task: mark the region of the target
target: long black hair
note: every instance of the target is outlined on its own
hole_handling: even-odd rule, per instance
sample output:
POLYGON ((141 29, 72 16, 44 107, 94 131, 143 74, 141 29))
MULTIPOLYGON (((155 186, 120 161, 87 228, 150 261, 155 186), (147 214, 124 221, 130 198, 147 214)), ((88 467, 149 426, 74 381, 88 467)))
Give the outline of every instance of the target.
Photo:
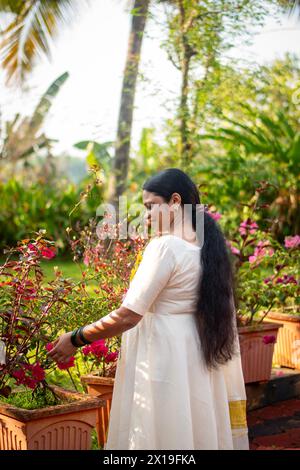
MULTIPOLYGON (((217 222, 204 210, 204 242, 200 251, 200 260, 202 267, 198 288, 198 297, 196 305, 195 317, 205 364, 209 368, 224 364, 234 356, 235 332, 234 323, 235 319, 234 292, 234 284, 232 268, 224 236, 217 222)), ((170 168, 162 171, 149 178, 143 185, 143 189, 162 197, 164 202, 168 203, 173 193, 178 193, 181 197, 181 205, 190 204, 192 208, 192 226, 196 232, 196 210, 201 201, 197 186, 185 172, 176 168, 170 168)))

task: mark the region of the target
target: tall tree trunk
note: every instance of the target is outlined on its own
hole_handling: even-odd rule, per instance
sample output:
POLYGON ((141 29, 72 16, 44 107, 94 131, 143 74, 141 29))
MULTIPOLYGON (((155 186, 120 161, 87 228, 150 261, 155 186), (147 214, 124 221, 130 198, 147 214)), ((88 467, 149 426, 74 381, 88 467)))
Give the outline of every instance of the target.
POLYGON ((116 145, 113 167, 109 182, 108 195, 109 203, 113 204, 117 210, 118 207, 118 199, 123 193, 126 187, 127 179, 128 175, 129 159, 134 102, 142 42, 148 13, 150 0, 134 0, 133 12, 126 63, 124 73, 121 97, 116 145))
POLYGON ((194 52, 190 46, 188 38, 189 29, 193 27, 193 20, 187 17, 186 5, 184 4, 183 0, 178 1, 180 24, 180 30, 182 53, 182 57, 180 62, 181 76, 182 74, 181 92, 179 110, 179 119, 180 123, 179 127, 180 137, 180 159, 182 168, 186 170, 190 160, 190 153, 191 147, 189 131, 190 112, 188 103, 189 91, 189 76, 191 61, 194 52), (189 23, 189 28, 186 27, 186 23, 189 23))
POLYGON ((189 117, 189 108, 188 104, 189 88, 189 77, 190 59, 189 55, 185 51, 181 66, 182 78, 181 91, 179 116, 180 114, 180 154, 181 164, 183 169, 187 167, 189 160, 190 148, 189 127, 188 129, 189 117))

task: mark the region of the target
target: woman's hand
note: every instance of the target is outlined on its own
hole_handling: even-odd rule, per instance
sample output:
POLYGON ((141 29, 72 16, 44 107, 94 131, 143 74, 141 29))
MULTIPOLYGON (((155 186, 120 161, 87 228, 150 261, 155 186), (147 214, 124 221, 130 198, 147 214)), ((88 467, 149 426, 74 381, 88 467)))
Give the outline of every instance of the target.
POLYGON ((48 351, 48 356, 50 357, 57 362, 61 362, 62 363, 67 362, 70 358, 70 357, 74 355, 77 350, 78 349, 72 345, 71 340, 71 336, 72 332, 69 332, 62 335, 56 340, 54 342, 54 347, 49 353, 48 351))

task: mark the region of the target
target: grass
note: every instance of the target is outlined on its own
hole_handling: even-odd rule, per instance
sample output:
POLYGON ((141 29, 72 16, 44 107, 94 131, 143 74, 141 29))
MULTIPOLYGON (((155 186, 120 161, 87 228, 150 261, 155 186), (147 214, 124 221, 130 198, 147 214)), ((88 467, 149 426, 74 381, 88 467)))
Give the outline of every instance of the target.
MULTIPOLYGON (((67 278, 71 278, 74 282, 82 280, 82 273, 87 267, 82 263, 78 264, 69 259, 64 259, 56 258, 52 260, 46 260, 41 262, 41 266, 45 276, 45 282, 50 281, 54 278, 54 268, 57 267, 62 273, 63 277, 67 278)), ((93 291, 99 287, 97 283, 92 281, 86 281, 86 291, 89 295, 93 296, 98 295, 93 291)))
POLYGON ((60 403, 50 390, 42 391, 36 391, 34 394, 32 390, 24 390, 10 394, 8 398, 1 397, 1 401, 4 403, 13 405, 19 408, 30 410, 38 409, 43 408, 47 406, 52 406, 56 405, 60 403))
MULTIPOLYGON (((82 263, 75 263, 72 259, 66 258, 55 258, 51 260, 43 260, 41 263, 41 267, 44 274, 44 282, 46 283, 54 279, 55 275, 54 267, 62 272, 62 276, 65 278, 71 278, 74 282, 82 280, 82 273, 87 267, 82 263)), ((91 281, 86 283, 87 284, 86 289, 87 293, 93 296, 97 294, 93 290, 99 287, 97 283, 91 281)), ((0 264, 3 264, 5 262, 5 258, 1 257, 0 260, 0 264)))
POLYGON ((55 259, 47 261, 46 260, 41 262, 41 266, 43 271, 45 275, 45 281, 49 281, 54 278, 54 268, 56 267, 62 272, 64 277, 68 278, 72 278, 73 280, 78 281, 81 279, 81 270, 83 270, 87 267, 82 263, 79 265, 70 259, 56 258, 55 259))

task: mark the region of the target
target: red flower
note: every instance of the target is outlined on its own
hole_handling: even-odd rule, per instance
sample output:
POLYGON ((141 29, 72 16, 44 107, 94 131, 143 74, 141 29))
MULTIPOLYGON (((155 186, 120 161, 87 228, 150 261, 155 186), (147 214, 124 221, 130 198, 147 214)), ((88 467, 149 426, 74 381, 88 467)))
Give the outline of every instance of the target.
POLYGON ((100 340, 93 342, 91 345, 91 352, 98 358, 103 357, 101 356, 106 356, 109 350, 105 343, 105 340, 100 340))
POLYGON ((109 348, 108 348, 104 339, 99 340, 95 341, 91 344, 86 346, 82 349, 83 354, 86 356, 90 354, 94 355, 97 359, 105 358, 108 354, 109 352, 109 348))
POLYGON ((105 358, 105 362, 115 362, 117 360, 118 356, 118 351, 114 352, 112 352, 107 354, 105 358))
POLYGON ((75 357, 73 356, 71 357, 70 357, 68 361, 63 363, 59 362, 58 361, 57 365, 60 370, 62 370, 68 369, 75 366, 75 357))
POLYGON ((39 252, 38 248, 31 243, 30 244, 29 242, 28 247, 29 254, 33 254, 37 255, 39 252))
MULTIPOLYGON (((57 362, 57 367, 61 370, 65 370, 75 366, 75 357, 73 356, 71 356, 67 362, 57 362)), ((46 349, 49 353, 54 347, 53 343, 47 343, 46 345, 46 349)))
POLYGON ((25 364, 27 363, 20 364, 21 368, 16 370, 11 375, 16 379, 17 385, 24 385, 32 389, 36 388, 37 384, 45 379, 45 371, 41 366, 39 362, 33 364, 25 364))
POLYGON ((50 248, 46 247, 41 250, 41 253, 44 258, 51 259, 55 257, 56 255, 56 254, 55 250, 54 250, 50 248))
POLYGON ((261 339, 263 339, 263 343, 267 345, 268 344, 272 344, 276 342, 276 337, 273 335, 266 335, 261 339))
POLYGON ((88 345, 82 348, 83 355, 84 354, 86 357, 91 351, 91 347, 92 346, 88 345))

